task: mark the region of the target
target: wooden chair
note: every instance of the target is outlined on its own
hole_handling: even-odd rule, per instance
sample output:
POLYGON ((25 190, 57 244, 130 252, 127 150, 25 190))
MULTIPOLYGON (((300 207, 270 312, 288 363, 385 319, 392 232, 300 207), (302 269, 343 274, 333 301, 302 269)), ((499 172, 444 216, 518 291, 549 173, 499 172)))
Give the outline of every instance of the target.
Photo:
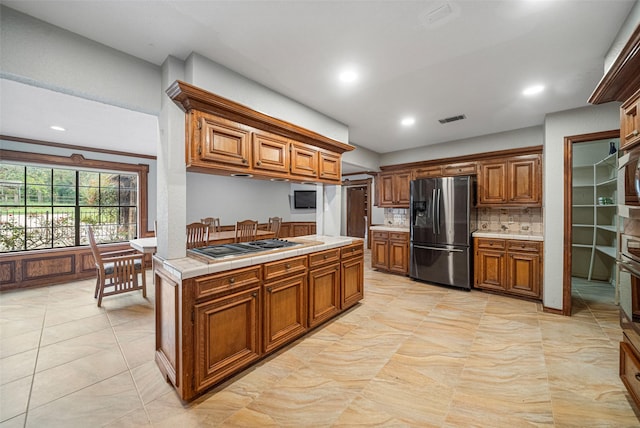
POLYGON ((207 224, 196 222, 186 225, 187 239, 187 249, 207 246, 209 238, 209 227, 207 224))
POLYGON ((209 226, 210 232, 208 233, 214 233, 219 232, 221 231, 220 220, 219 218, 207 217, 202 219, 201 218, 201 223, 205 224, 209 226))
POLYGON ((91 226, 87 226, 87 233, 97 272, 97 280, 95 289, 94 298, 98 298, 97 305, 100 308, 103 297, 127 292, 131 291, 142 290, 142 294, 146 299, 146 280, 144 260, 144 254, 138 252, 134 249, 108 252, 101 252, 96 242, 93 230, 91 226), (140 273, 141 281, 137 280, 140 273))
POLYGON ((279 238, 280 230, 282 221, 282 217, 270 217, 268 220, 268 230, 275 233, 275 238, 279 238))
POLYGON ((258 221, 248 220, 243 221, 236 222, 235 235, 235 242, 247 242, 256 240, 257 234, 258 225, 258 221))

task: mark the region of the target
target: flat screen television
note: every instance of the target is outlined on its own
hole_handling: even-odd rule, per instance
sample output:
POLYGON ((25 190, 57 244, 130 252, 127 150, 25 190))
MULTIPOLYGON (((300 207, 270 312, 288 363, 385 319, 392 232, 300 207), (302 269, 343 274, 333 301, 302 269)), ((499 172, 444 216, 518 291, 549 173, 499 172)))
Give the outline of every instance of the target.
POLYGON ((294 190, 294 209, 316 209, 316 190, 294 190))

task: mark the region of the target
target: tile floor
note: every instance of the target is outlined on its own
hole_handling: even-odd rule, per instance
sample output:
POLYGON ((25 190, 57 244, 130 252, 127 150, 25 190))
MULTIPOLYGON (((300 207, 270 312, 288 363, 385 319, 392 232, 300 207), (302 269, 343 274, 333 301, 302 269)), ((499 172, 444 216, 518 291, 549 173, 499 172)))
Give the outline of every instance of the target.
POLYGON ((260 426, 333 427, 346 426, 493 427, 639 427, 640 421, 618 376, 618 342, 621 336, 616 306, 595 296, 607 290, 575 286, 574 317, 565 317, 544 313, 536 303, 474 291, 468 292, 413 282, 409 279, 366 270, 366 295, 361 304, 191 403, 182 403, 163 379, 153 360, 154 344, 153 291, 146 302, 139 292, 105 298, 102 309, 96 307, 92 294, 93 280, 0 294, 0 427, 133 427, 260 426))

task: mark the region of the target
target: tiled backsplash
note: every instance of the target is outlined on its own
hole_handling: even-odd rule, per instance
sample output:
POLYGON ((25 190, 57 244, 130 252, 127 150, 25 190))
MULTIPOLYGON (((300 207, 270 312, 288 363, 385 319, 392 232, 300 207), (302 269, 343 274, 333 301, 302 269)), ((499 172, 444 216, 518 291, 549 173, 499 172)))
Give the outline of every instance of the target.
POLYGON ((541 234, 543 229, 542 208, 477 208, 477 221, 476 230, 497 231, 506 230, 514 232, 529 232, 535 234, 541 234))
MULTIPOLYGON (((473 214, 472 212, 471 229, 474 230, 496 231, 507 230, 514 232, 529 232, 535 234, 541 234, 543 229, 542 212, 542 208, 477 208, 473 214)), ((384 213, 385 225, 390 226, 409 227, 410 221, 409 209, 385 208, 384 213)))
POLYGON ((401 208, 384 208, 384 222, 386 226, 409 227, 410 221, 409 210, 401 208))

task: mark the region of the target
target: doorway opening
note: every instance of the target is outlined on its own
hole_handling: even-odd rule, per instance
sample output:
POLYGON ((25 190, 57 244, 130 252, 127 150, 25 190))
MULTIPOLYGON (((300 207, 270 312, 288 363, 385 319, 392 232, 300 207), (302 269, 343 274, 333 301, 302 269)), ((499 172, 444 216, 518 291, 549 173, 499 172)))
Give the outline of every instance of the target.
POLYGON ((368 233, 370 225, 371 201, 370 195, 371 193, 371 185, 372 179, 365 179, 361 180, 345 180, 342 185, 346 187, 346 235, 352 237, 364 238, 368 249, 369 247, 369 238, 368 233))
POLYGON ((565 154, 564 259, 563 292, 563 315, 570 316, 588 308, 589 304, 600 301, 612 303, 615 298, 617 221, 617 208, 616 191, 619 130, 613 130, 565 137, 565 154), (612 142, 616 152, 611 148, 612 142))

